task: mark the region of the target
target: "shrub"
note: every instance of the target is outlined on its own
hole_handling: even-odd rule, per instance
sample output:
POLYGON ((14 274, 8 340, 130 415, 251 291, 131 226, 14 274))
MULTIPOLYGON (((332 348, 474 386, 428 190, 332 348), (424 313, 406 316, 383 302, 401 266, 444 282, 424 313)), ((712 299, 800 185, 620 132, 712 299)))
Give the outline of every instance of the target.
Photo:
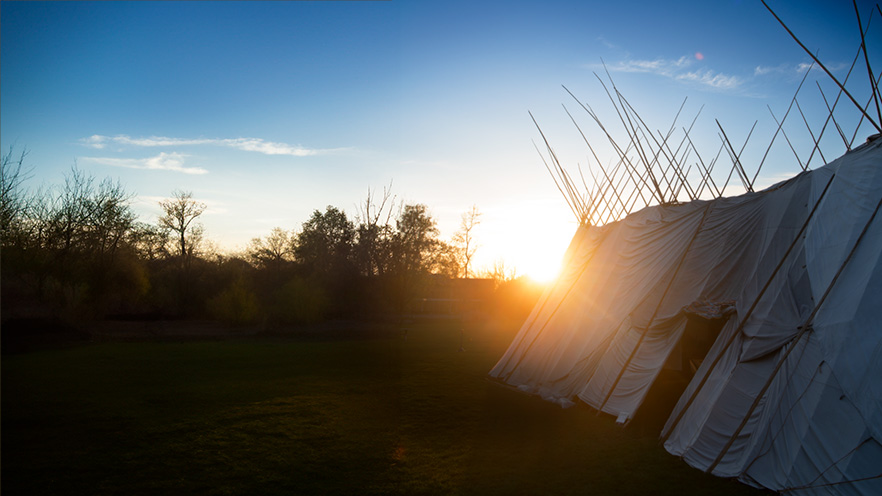
POLYGON ((235 281, 223 291, 208 301, 208 311, 212 317, 226 323, 240 325, 254 323, 257 319, 259 312, 259 304, 255 295, 241 279, 235 281))
POLYGON ((288 282, 276 293, 273 304, 272 315, 274 319, 284 323, 313 323, 321 321, 326 317, 329 307, 329 299, 325 290, 321 285, 302 278, 294 278, 288 282))

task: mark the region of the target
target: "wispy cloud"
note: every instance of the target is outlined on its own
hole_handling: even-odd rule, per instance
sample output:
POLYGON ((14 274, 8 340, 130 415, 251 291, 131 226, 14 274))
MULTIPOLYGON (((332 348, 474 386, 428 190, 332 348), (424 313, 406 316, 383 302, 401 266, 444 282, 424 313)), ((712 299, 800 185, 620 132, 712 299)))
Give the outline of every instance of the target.
POLYGON ((696 82, 713 88, 727 90, 738 88, 742 83, 741 79, 735 76, 729 76, 719 73, 715 73, 709 69, 704 71, 693 71, 673 76, 677 80, 696 82))
MULTIPOLYGON (((791 76, 802 76, 806 71, 810 70, 823 73, 823 69, 817 64, 810 62, 795 63, 797 64, 789 63, 782 64, 775 66, 757 66, 754 70, 754 76, 778 75, 791 76)), ((832 72, 845 71, 850 68, 848 64, 840 62, 841 63, 825 63, 826 68, 832 72)))
POLYGON ((797 64, 782 64, 775 66, 757 66, 754 70, 754 76, 763 76, 772 74, 781 75, 799 75, 805 73, 813 64, 804 62, 797 64))
POLYGON ((612 49, 619 49, 619 47, 602 36, 598 36, 597 40, 607 48, 612 49))
POLYGON ((649 73, 669 77, 673 77, 677 72, 684 69, 692 64, 692 59, 688 57, 684 56, 676 60, 669 59, 641 60, 628 60, 619 62, 609 67, 610 70, 616 72, 649 73))
POLYGON ((315 155, 322 152, 322 150, 308 149, 298 146, 294 146, 283 143, 270 142, 255 138, 241 138, 237 139, 231 139, 219 140, 220 144, 245 151, 252 151, 270 155, 280 155, 303 156, 315 155))
POLYGON ((207 174, 208 170, 197 167, 185 167, 184 162, 187 155, 176 153, 167 153, 163 152, 156 156, 141 159, 127 158, 95 157, 81 157, 80 160, 109 166, 135 169, 158 170, 163 170, 183 173, 188 174, 207 174))
POLYGON ((124 146, 147 147, 172 147, 206 145, 221 146, 232 148, 244 151, 256 152, 268 155, 284 155, 300 157, 316 155, 330 150, 312 149, 296 145, 267 141, 260 138, 229 138, 225 139, 211 138, 202 138, 194 139, 152 136, 145 138, 135 138, 125 135, 110 136, 94 135, 80 140, 82 145, 97 149, 103 149, 112 144, 124 146))
POLYGON ((696 61, 701 61, 705 57, 698 52, 692 56, 683 56, 677 59, 669 59, 659 58, 652 60, 627 60, 608 66, 609 70, 614 72, 645 73, 666 77, 678 81, 701 84, 719 90, 733 90, 738 88, 744 83, 743 79, 736 76, 728 75, 708 69, 689 70, 696 61))

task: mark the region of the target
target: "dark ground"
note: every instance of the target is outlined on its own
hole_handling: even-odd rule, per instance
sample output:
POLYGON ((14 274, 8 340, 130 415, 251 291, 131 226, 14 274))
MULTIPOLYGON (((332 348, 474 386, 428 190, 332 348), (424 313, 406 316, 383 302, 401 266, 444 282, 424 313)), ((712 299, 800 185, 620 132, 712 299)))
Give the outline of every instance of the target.
POLYGON ((665 452, 658 443, 657 430, 664 419, 651 413, 667 409, 664 389, 679 387, 675 379, 646 399, 647 410, 624 429, 582 404, 568 410, 487 381, 487 373, 511 341, 518 324, 428 320, 397 322, 369 326, 343 323, 267 332, 257 328, 230 328, 206 322, 119 322, 83 329, 43 322, 4 323, 2 373, 2 493, 7 494, 524 494, 763 494, 742 484, 704 474, 665 452))

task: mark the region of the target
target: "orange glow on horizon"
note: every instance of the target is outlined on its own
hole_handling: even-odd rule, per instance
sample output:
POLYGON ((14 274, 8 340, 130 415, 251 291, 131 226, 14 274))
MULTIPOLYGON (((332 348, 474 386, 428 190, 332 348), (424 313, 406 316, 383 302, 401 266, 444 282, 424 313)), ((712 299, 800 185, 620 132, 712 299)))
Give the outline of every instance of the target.
POLYGON ((476 231, 476 239, 479 246, 473 265, 476 273, 503 272, 506 278, 526 276, 541 285, 554 281, 560 271, 564 254, 576 229, 565 202, 555 197, 547 200, 537 201, 524 201, 487 207, 481 224, 476 231))
POLYGON ((554 281, 560 272, 561 265, 559 260, 549 259, 540 259, 524 266, 523 273, 535 282, 541 285, 545 285, 554 281))

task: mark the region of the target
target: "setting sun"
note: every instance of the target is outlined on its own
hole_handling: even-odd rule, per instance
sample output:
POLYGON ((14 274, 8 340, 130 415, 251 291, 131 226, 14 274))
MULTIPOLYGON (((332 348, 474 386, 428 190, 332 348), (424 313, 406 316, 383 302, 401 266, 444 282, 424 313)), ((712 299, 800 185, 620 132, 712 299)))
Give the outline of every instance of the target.
POLYGON ((540 257, 530 262, 526 263, 523 267, 523 274, 527 276, 535 282, 542 284, 547 284, 554 281, 560 271, 560 258, 553 258, 544 259, 540 257))
POLYGON ((526 276, 538 283, 545 284, 554 280, 560 270, 562 259, 575 230, 575 225, 563 199, 553 196, 546 200, 519 203, 487 208, 485 221, 477 235, 480 241, 481 247, 477 255, 477 266, 489 267, 500 264, 504 265, 507 276, 526 276))

